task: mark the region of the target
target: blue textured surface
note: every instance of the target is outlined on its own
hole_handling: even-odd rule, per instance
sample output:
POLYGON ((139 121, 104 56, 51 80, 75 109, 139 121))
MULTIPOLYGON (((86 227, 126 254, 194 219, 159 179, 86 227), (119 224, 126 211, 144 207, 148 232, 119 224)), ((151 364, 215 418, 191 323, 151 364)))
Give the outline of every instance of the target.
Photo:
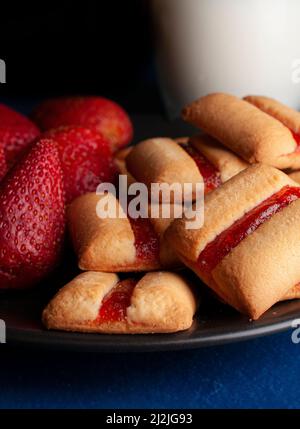
POLYGON ((48 353, 17 351, 7 351, 7 345, 0 345, 1 384, 0 395, 0 407, 17 407, 96 408, 159 407, 226 408, 237 407, 298 408, 300 404, 300 345, 293 344, 290 338, 291 332, 286 332, 281 334, 241 343, 189 351, 142 354, 104 355, 71 353, 48 353))

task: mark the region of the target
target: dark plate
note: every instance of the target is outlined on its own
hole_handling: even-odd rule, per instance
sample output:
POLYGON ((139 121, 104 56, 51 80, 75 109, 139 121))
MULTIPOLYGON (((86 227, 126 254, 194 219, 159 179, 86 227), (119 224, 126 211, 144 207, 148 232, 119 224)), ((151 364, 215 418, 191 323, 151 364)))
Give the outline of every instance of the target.
MULTIPOLYGON (((7 343, 14 345, 25 345, 51 349, 60 349, 78 351, 109 352, 134 352, 183 349, 227 343, 256 337, 282 331, 290 328, 293 320, 300 317, 300 300, 291 301, 277 304, 256 322, 251 322, 246 318, 227 306, 221 304, 208 294, 198 279, 194 281, 199 283, 201 298, 200 310, 191 329, 187 331, 175 334, 133 335, 106 335, 53 332, 44 330, 40 321, 42 309, 57 289, 74 276, 74 261, 70 258, 59 272, 42 285, 32 291, 16 293, 4 293, 0 298, 0 318, 5 321, 7 329, 7 343)), ((190 130, 180 122, 171 124, 157 117, 136 117, 134 119, 137 139, 147 138, 152 135, 178 136, 187 134, 190 130)))
POLYGON ((44 348, 100 352, 129 352, 186 349, 219 344, 248 339, 281 331, 290 328, 293 320, 300 317, 300 300, 285 302, 276 305, 257 321, 251 322, 245 317, 228 307, 220 303, 202 291, 202 304, 192 327, 187 331, 174 334, 128 335, 114 335, 69 333, 44 330, 40 321, 41 311, 44 306, 53 293, 52 287, 42 292, 41 289, 27 293, 4 295, 0 301, 0 316, 6 322, 7 330, 7 344, 29 345, 44 348))

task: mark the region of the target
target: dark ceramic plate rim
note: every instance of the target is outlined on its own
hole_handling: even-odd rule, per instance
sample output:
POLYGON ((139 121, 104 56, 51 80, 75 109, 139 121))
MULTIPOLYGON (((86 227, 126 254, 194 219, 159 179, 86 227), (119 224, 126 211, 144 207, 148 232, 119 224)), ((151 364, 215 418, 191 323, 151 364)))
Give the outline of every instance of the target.
MULTIPOLYGON (((223 332, 218 328, 212 328, 207 332, 201 333, 201 328, 192 326, 188 331, 172 334, 123 335, 93 334, 79 333, 56 331, 51 331, 23 328, 18 328, 7 326, 7 344, 53 350, 115 353, 167 351, 189 349, 219 345, 248 340, 267 335, 278 333, 286 330, 291 329, 293 320, 300 316, 300 310, 291 314, 279 317, 277 321, 276 316, 272 316, 276 321, 262 320, 241 323, 241 327, 230 331, 224 325, 223 332)), ((289 306, 291 303, 282 303, 278 306, 289 306)))

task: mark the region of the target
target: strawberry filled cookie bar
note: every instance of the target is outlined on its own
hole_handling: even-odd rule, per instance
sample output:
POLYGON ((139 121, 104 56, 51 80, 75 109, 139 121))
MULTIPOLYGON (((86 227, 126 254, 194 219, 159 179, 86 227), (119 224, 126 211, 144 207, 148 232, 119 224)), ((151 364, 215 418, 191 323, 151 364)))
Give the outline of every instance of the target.
POLYGON ((182 115, 184 120, 200 128, 250 163, 261 162, 282 169, 291 168, 295 169, 300 168, 299 134, 299 113, 273 100, 262 97, 247 97, 244 101, 232 95, 221 93, 214 93, 198 99, 183 109, 182 115))
POLYGON ((77 198, 68 208, 68 220, 69 228, 74 247, 78 257, 79 269, 109 272, 122 272, 156 270, 164 267, 175 268, 182 265, 164 239, 164 232, 173 219, 156 219, 152 221, 148 218, 132 218, 127 215, 116 198, 111 193, 101 197, 93 193, 89 193, 77 198), (97 213, 97 207, 104 197, 106 206, 116 207, 116 217, 101 218, 97 213))
POLYGON ((300 112, 297 111, 283 104, 278 101, 268 97, 262 96, 247 96, 243 99, 252 104, 262 111, 275 118, 288 128, 294 135, 294 137, 297 141, 300 145, 300 136, 299 138, 300 130, 300 112))
POLYGON ((257 164, 252 166, 235 176, 216 190, 206 196, 204 224, 199 230, 187 230, 185 218, 175 220, 167 230, 165 236, 181 260, 197 274, 222 300, 253 319, 257 319, 274 304, 280 300, 295 297, 299 294, 297 285, 300 279, 300 187, 284 173, 270 166, 257 164))
POLYGON ((178 274, 167 272, 148 273, 138 279, 133 277, 121 280, 116 274, 96 272, 85 272, 78 276, 59 291, 47 306, 43 313, 43 322, 48 329, 56 329, 72 331, 107 333, 113 334, 120 333, 160 333, 175 332, 188 329, 192 324, 197 305, 195 296, 186 279, 178 274))
MULTIPOLYGON (((165 183, 169 185, 176 183, 183 185, 188 183, 194 186, 198 183, 204 183, 204 192, 206 193, 216 188, 231 177, 249 165, 233 153, 220 145, 213 139, 207 136, 199 136, 188 139, 154 138, 143 141, 133 148, 126 158, 127 169, 135 179, 144 183, 150 188, 152 183, 165 183)), ((187 197, 191 200, 195 198, 195 194, 193 193, 187 197)))

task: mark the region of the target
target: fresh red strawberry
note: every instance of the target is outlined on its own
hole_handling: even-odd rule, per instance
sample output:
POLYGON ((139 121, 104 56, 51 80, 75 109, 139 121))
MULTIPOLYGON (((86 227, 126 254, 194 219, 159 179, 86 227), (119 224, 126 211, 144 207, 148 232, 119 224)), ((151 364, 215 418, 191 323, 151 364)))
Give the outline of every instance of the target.
POLYGON ((95 97, 70 97, 46 100, 37 107, 33 115, 35 122, 44 130, 55 128, 62 126, 77 125, 95 129, 101 133, 104 137, 108 139, 111 144, 111 148, 113 152, 118 149, 129 144, 132 139, 133 133, 133 129, 131 121, 124 109, 116 103, 105 98, 93 96, 95 97))
POLYGON ((25 288, 34 285, 52 270, 58 261, 63 241, 65 225, 65 211, 63 181, 63 175, 57 147, 54 141, 48 140, 40 140, 30 151, 7 175, 0 186, 0 288, 25 288))
POLYGON ((23 115, 0 103, 0 143, 4 148, 7 164, 10 166, 21 157, 27 148, 40 134, 39 130, 33 122, 23 115))
POLYGON ((66 195, 66 202, 69 203, 75 198, 85 193, 95 191, 100 182, 113 182, 116 177, 116 171, 108 141, 97 132, 90 129, 77 126, 71 126, 50 130, 44 134, 45 137, 53 139, 57 143, 62 165, 64 176, 64 183, 66 195))
POLYGON ((3 147, 4 146, 0 145, 0 181, 1 181, 7 172, 7 164, 5 156, 5 152, 3 147))

